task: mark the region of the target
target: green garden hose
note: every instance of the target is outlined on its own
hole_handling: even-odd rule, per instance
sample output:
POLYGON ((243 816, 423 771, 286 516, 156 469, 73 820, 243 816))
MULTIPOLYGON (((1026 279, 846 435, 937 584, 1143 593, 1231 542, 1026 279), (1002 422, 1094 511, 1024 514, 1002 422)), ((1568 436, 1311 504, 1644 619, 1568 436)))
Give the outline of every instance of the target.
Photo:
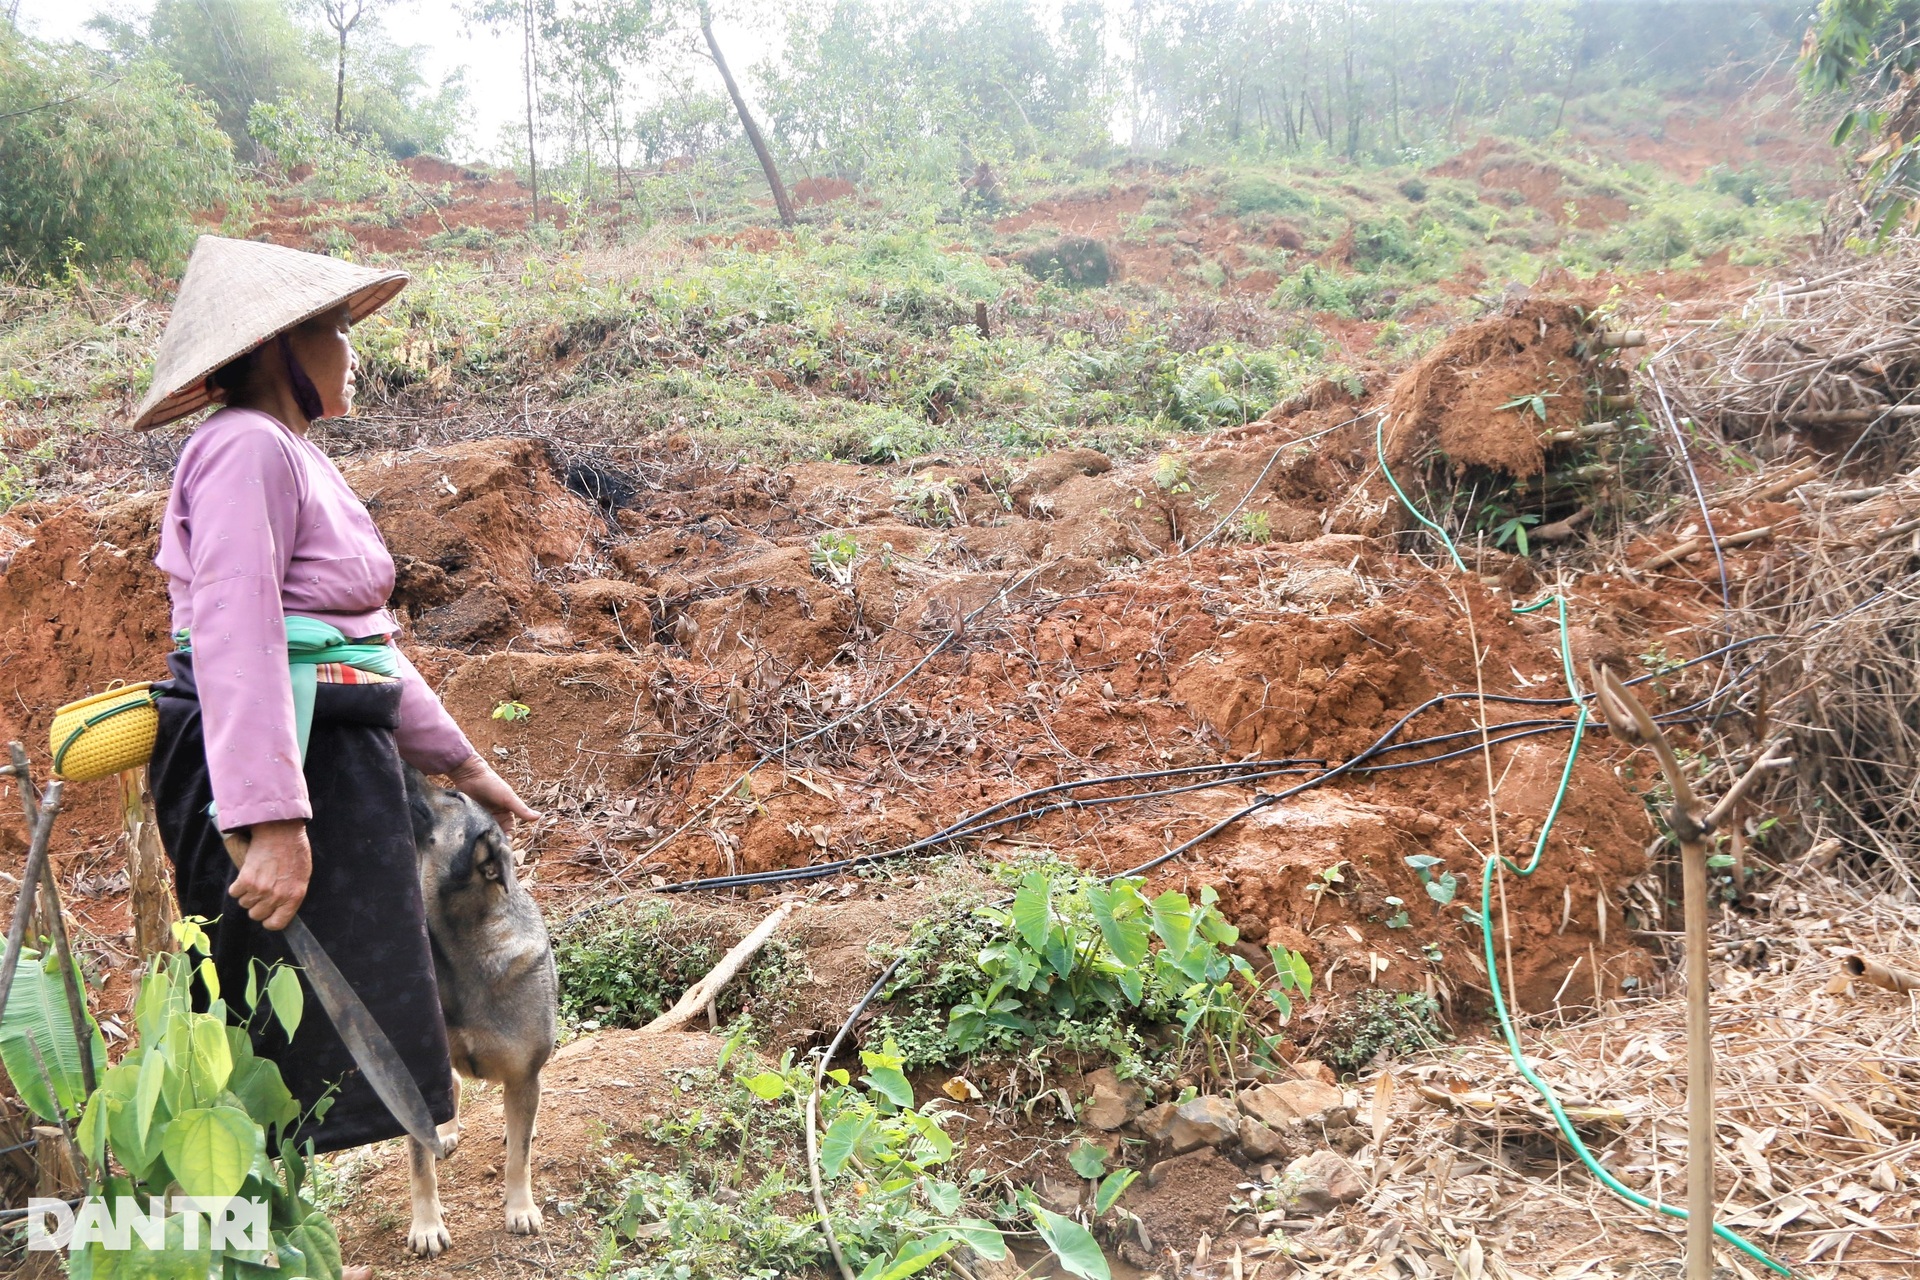
MULTIPOLYGON (((1683 1221, 1688 1216, 1684 1208, 1655 1202, 1624 1185, 1596 1160, 1578 1133, 1549 1085, 1526 1062, 1504 997, 1494 945, 1492 902, 1496 861, 1518 876, 1529 877, 1538 867, 1570 787, 1573 769, 1590 717, 1590 708, 1581 702, 1574 673, 1565 597, 1552 593, 1531 604, 1513 606, 1516 613, 1531 613, 1552 604, 1557 607, 1561 656, 1569 693, 1580 706, 1562 775, 1530 857, 1523 868, 1506 857, 1486 856, 1482 867, 1480 922, 1485 964, 1502 1037, 1518 1072, 1538 1093, 1551 1112, 1562 1134, 1582 1164, 1612 1193, 1633 1204, 1683 1221)), ((1460 572, 1468 569, 1454 542, 1443 527, 1425 515, 1399 485, 1388 464, 1384 448, 1384 413, 1376 420, 1376 452, 1383 475, 1410 514, 1439 538, 1460 572)), ((1714 1235, 1780 1275, 1792 1276, 1792 1269, 1722 1225, 1714 1223, 1714 1235)))

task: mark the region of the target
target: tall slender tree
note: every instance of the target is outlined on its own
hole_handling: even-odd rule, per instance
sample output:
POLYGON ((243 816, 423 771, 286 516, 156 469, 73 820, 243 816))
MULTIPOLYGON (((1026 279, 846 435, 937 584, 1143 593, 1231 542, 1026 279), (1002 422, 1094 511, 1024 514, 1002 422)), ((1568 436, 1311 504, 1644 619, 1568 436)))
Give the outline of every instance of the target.
POLYGON ((371 0, 320 0, 323 18, 337 38, 336 78, 333 117, 333 130, 337 135, 343 128, 348 47, 348 36, 368 13, 371 0))
POLYGON ((794 226, 795 218, 792 203, 771 152, 738 86, 714 34, 711 8, 706 0, 699 0, 697 8, 699 22, 709 55, 721 75, 748 139, 765 174, 782 224, 789 227, 794 226))

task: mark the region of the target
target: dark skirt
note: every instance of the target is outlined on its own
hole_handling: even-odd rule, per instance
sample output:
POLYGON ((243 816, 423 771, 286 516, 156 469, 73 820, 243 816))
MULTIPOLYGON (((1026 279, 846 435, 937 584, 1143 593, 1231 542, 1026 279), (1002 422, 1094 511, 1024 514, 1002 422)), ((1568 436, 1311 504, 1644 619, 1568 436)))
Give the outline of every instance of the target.
MULTIPOLYGON (((305 774, 314 817, 307 823, 314 870, 300 916, 386 1033, 420 1088, 437 1123, 455 1116, 454 1085, 425 919, 402 767, 393 739, 399 712, 399 684, 322 684, 318 688, 305 774)), ((250 963, 293 963, 283 936, 255 923, 226 891, 237 873, 206 810, 212 798, 189 656, 174 654, 169 659, 174 678, 159 702, 159 731, 150 771, 158 828, 174 869, 181 912, 205 918, 223 995, 236 1019, 242 1013, 250 963)), ((320 1120, 306 1119, 293 1138, 328 1153, 405 1134, 362 1074, 304 977, 305 1011, 291 1044, 264 1009, 248 1023, 256 1052, 275 1061, 304 1112, 331 1092, 332 1104, 320 1120)))

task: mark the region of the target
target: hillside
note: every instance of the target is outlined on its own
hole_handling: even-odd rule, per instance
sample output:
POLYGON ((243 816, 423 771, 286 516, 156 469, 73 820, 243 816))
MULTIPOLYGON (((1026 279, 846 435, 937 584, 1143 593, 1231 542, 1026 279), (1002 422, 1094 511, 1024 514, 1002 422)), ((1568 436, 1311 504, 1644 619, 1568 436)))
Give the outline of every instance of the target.
MULTIPOLYGON (((639 197, 523 234, 530 196, 507 176, 412 159, 381 195, 339 200, 312 174, 261 199, 248 233, 406 266, 415 284, 359 331, 364 410, 317 430, 395 552, 407 648, 476 744, 544 815, 517 852, 560 944, 568 1041, 548 1073, 535 1172, 549 1231, 528 1241, 498 1224, 499 1099, 470 1085, 470 1132, 442 1175, 456 1247, 434 1263, 404 1253, 405 1152, 395 1143, 331 1162, 324 1177, 349 1258, 393 1274, 831 1274, 809 1216, 797 1093, 751 1089, 837 1039, 898 1058, 921 1110, 944 1117, 970 1212, 1024 1224, 1023 1198, 1090 1223, 1117 1275, 1571 1276, 1672 1264, 1679 1229, 1611 1198, 1569 1155, 1575 1130, 1624 1186, 1670 1204, 1683 1167, 1678 867, 1652 757, 1588 721, 1592 672, 1617 670, 1679 739, 1703 789, 1719 788, 1814 682, 1808 637, 1848 614, 1818 606, 1852 554, 1867 605, 1899 589, 1915 488, 1910 430, 1891 414, 1882 449, 1795 429, 1797 406, 1736 431, 1717 363, 1770 295, 1795 336, 1826 322, 1783 301, 1862 267, 1816 244, 1831 156, 1768 88, 1613 117, 1585 103, 1553 148, 1489 136, 1424 165, 1119 163, 1020 181, 976 173, 963 217, 901 209, 838 180, 795 184, 806 216, 788 233, 744 197, 651 173, 639 197), (983 997, 983 950, 1027 935, 991 905, 1040 878, 1041 919, 1100 955, 1092 878, 1120 875, 1218 910, 1219 998, 1180 1031, 1184 981, 1161 1008, 1015 1000, 1016 1016, 960 1046, 952 1012, 983 997), (714 1033, 634 1031, 772 909, 805 904, 714 1011, 714 1033), (1560 1128, 1498 1041, 1501 1015, 1574 1117, 1560 1128), (1088 1147, 1143 1178, 1100 1207, 1088 1147), (1763 626, 1784 595, 1800 603, 1793 630, 1763 626), (1311 972, 1311 994, 1282 981, 1289 955, 1311 972)), ((1817 810, 1787 781, 1752 801, 1716 884, 1714 983, 1722 1046, 1723 1210, 1737 1229, 1809 1274, 1904 1275, 1920 1181, 1906 998, 1840 976, 1839 955, 1911 956, 1920 919, 1844 788, 1817 810)), ((40 752, 54 707, 110 681, 156 676, 168 629, 155 530, 180 432, 124 432, 164 305, 79 273, 0 294, 6 463, 0 488, 0 734, 40 752)), ((123 1014, 134 980, 117 796, 75 787, 54 860, 103 1015, 123 1014)), ((850 1167, 825 1192, 845 1230, 925 1230, 928 1219, 883 1219, 879 1184, 850 1167)), ((1863 406, 1905 401, 1906 351, 1853 378, 1863 406)), ((0 819, 0 866, 17 876, 25 843, 0 819)), ((1832 749, 1796 719, 1802 762, 1832 749)), ((974 1253, 960 1275, 1016 1274, 974 1253)))

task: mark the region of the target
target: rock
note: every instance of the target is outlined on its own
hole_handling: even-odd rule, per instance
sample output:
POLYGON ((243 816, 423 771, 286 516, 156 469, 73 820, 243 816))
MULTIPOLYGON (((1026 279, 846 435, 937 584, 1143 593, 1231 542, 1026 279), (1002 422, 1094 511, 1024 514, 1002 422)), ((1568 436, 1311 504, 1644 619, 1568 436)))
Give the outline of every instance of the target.
POLYGON ((1345 1106, 1345 1097, 1337 1087, 1319 1081, 1301 1079, 1264 1085, 1239 1094, 1239 1107, 1247 1115, 1271 1128, 1283 1128, 1289 1121, 1318 1119, 1333 1109, 1345 1106))
POLYGON ((412 631, 416 639, 448 647, 460 646, 496 637, 515 625, 514 611, 506 598, 490 584, 482 584, 446 603, 421 614, 414 619, 412 631))
POLYGON ((1094 1128, 1109 1131, 1118 1129, 1143 1112, 1145 1105, 1145 1090, 1138 1082, 1120 1080, 1111 1068, 1102 1068, 1091 1073, 1084 1079, 1091 1092, 1090 1100, 1080 1111, 1080 1119, 1094 1128))
POLYGON ((1162 1103, 1137 1115, 1132 1123, 1135 1130, 1150 1141, 1158 1143, 1167 1141, 1174 1121, 1177 1109, 1173 1103, 1162 1103))
POLYGON ((1043 1174, 1032 1187, 1039 1203, 1050 1211, 1062 1215, 1071 1215, 1078 1210, 1081 1198, 1081 1186, 1077 1183, 1043 1174))
POLYGON ((1304 1079, 1317 1080, 1330 1086, 1337 1084, 1337 1077, 1331 1068, 1321 1061, 1313 1059, 1302 1059, 1292 1064, 1293 1070, 1304 1079))
POLYGON ((1262 1160, 1284 1152, 1288 1145, 1280 1133, 1249 1116, 1241 1119, 1238 1128, 1238 1138, 1243 1153, 1251 1159, 1262 1160))
POLYGON ((1234 1141, 1238 1135, 1239 1121, 1234 1105, 1229 1099, 1214 1094, 1194 1099, 1177 1107, 1166 1139, 1174 1155, 1196 1150, 1204 1146, 1217 1146, 1234 1141))
POLYGON ((1320 1150, 1301 1157, 1288 1164, 1279 1187, 1283 1207, 1289 1212, 1324 1213, 1341 1204, 1358 1200, 1366 1190, 1358 1174, 1345 1159, 1331 1151, 1320 1150))

